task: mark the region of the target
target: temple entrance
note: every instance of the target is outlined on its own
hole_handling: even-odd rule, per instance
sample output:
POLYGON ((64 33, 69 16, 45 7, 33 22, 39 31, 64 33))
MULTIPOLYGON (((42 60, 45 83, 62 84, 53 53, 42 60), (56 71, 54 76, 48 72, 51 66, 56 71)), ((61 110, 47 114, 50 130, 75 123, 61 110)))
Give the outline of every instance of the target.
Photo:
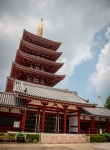
POLYGON ((55 129, 56 121, 56 116, 47 116, 46 115, 45 120, 44 132, 55 133, 55 129))
MULTIPOLYGON (((55 133, 56 127, 56 116, 48 115, 46 115, 45 118, 44 131, 46 133, 55 133)), ((42 115, 40 118, 40 130, 41 132, 42 119, 42 115)))
POLYGON ((26 124, 25 131, 30 132, 35 132, 36 126, 36 114, 34 114, 28 113, 26 119, 26 124))
MULTIPOLYGON (((59 133, 63 133, 64 131, 63 132, 64 128, 64 116, 59 116, 59 133)), ((69 116, 67 116, 66 119, 66 133, 69 133, 69 116)))

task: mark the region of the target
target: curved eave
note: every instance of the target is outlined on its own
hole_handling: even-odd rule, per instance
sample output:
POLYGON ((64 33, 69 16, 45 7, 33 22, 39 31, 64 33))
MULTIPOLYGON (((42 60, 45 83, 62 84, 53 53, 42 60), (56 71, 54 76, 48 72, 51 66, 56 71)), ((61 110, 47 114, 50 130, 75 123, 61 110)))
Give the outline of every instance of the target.
MULTIPOLYGON (((62 79, 61 80, 66 76, 64 75, 58 75, 50 73, 48 73, 43 71, 37 70, 39 69, 34 69, 26 67, 19 65, 18 64, 13 62, 12 65, 12 70, 15 68, 16 69, 20 71, 22 71, 29 74, 35 75, 39 75, 45 78, 46 77, 53 78, 51 79, 58 78, 60 79, 58 80, 62 79)), ((11 72, 10 77, 13 77, 14 75, 14 71, 11 72)))
POLYGON ((18 62, 17 59, 18 59, 18 55, 23 58, 29 61, 30 61, 41 64, 45 66, 54 66, 55 68, 54 67, 55 71, 57 68, 57 70, 61 68, 63 65, 63 63, 54 62, 49 60, 46 60, 46 59, 35 56, 30 55, 18 50, 17 52, 16 61, 17 62, 18 62))
POLYGON ((35 45, 26 41, 22 39, 21 40, 19 48, 22 52, 22 48, 24 44, 25 46, 25 47, 30 49, 35 52, 37 52, 43 54, 47 56, 52 56, 53 57, 53 61, 55 61, 61 56, 62 52, 59 52, 55 51, 42 47, 41 47, 37 45, 35 45))
POLYGON ((59 47, 61 44, 61 42, 57 42, 41 37, 40 37, 27 31, 24 29, 23 36, 21 37, 25 40, 28 38, 25 36, 28 36, 32 39, 38 41, 40 43, 44 44, 45 46, 45 44, 49 46, 49 47, 52 46, 52 50, 55 50, 56 51, 59 47))
POLYGON ((103 115, 99 115, 87 114, 81 114, 81 116, 82 116, 95 117, 106 118, 110 118, 110 116, 105 115, 107 116, 103 115))
POLYGON ((94 108, 96 106, 93 104, 87 104, 74 102, 66 101, 59 100, 57 99, 53 99, 47 98, 42 96, 42 97, 36 95, 35 97, 35 95, 25 94, 21 92, 17 91, 16 91, 19 97, 22 98, 26 99, 29 100, 27 99, 36 100, 40 100, 52 102, 57 102, 55 103, 62 104, 60 103, 65 104, 67 104, 72 105, 78 107, 89 107, 92 108, 90 107, 94 108))

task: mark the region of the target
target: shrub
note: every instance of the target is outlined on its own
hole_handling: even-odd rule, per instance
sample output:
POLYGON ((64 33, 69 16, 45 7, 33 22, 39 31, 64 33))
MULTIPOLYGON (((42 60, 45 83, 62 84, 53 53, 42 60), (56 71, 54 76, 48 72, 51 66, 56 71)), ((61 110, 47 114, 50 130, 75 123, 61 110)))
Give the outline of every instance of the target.
POLYGON ((27 138, 30 142, 34 140, 35 138, 38 142, 39 140, 39 134, 27 134, 26 136, 26 140, 27 138))
POLYGON ((4 140, 4 136, 0 136, 0 142, 3 142, 4 140))
POLYGON ((110 142, 110 134, 108 133, 106 133, 102 135, 106 138, 107 143, 108 142, 110 142))
POLYGON ((90 135, 90 142, 106 142, 106 137, 98 135, 90 135))
POLYGON ((9 136, 14 137, 15 137, 16 133, 8 133, 9 136))
POLYGON ((1 132, 0 131, 0 136, 4 136, 5 133, 1 132))
POLYGON ((15 136, 17 137, 17 141, 20 142, 25 142, 26 136, 25 138, 26 135, 24 133, 20 132, 15 136))
POLYGON ((15 141, 15 138, 11 136, 7 135, 3 135, 5 136, 0 136, 0 140, 1 142, 5 141, 6 142, 10 142, 15 141))
POLYGON ((37 143, 39 142, 35 139, 34 138, 33 143, 37 143))
POLYGON ((25 143, 28 143, 29 142, 28 139, 25 139, 25 143))

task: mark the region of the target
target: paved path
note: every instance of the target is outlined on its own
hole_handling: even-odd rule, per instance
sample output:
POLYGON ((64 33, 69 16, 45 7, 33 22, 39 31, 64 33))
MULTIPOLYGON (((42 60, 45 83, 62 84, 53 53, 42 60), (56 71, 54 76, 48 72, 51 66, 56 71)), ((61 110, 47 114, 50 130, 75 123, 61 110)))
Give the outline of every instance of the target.
POLYGON ((0 150, 110 150, 110 143, 91 143, 75 144, 17 144, 13 143, 15 144, 0 144, 0 150))

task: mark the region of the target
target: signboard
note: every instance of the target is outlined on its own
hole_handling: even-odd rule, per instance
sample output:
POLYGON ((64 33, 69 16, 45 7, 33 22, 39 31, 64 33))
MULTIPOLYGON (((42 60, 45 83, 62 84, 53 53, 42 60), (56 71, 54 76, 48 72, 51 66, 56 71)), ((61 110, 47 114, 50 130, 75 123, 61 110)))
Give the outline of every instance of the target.
POLYGON ((19 128, 20 126, 20 122, 18 121, 14 121, 13 127, 15 128, 19 128))

